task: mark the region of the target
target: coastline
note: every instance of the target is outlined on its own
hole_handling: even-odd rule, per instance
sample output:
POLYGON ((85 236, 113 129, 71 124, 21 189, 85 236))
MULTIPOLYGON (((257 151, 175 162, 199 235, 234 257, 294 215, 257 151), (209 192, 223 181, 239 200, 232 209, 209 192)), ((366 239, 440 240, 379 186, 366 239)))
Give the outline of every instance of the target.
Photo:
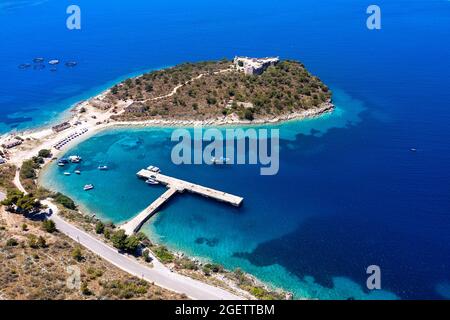
MULTIPOLYGON (((139 121, 114 121, 110 119, 112 112, 99 110, 90 103, 94 100, 102 100, 111 89, 109 88, 87 100, 76 103, 64 111, 65 121, 82 123, 78 126, 59 132, 55 132, 47 126, 15 133, 14 136, 21 136, 24 142, 19 148, 11 150, 8 154, 8 162, 20 167, 22 162, 34 156, 39 150, 44 149, 52 150, 53 157, 57 157, 76 145, 104 131, 122 128, 144 128, 148 127, 157 128, 229 127, 240 126, 248 127, 265 125, 269 126, 281 123, 316 118, 333 111, 335 106, 329 101, 315 108, 271 118, 262 118, 251 121, 239 119, 236 115, 232 115, 204 120, 155 119, 139 121), (87 132, 70 141, 58 150, 52 146, 81 128, 86 128, 87 132), (82 108, 86 112, 81 112, 82 108)), ((283 290, 270 283, 265 283, 251 274, 247 274, 255 283, 272 290, 283 290)), ((98 219, 96 215, 81 205, 78 211, 83 216, 98 219)), ((42 174, 53 161, 47 161, 38 174, 37 185, 42 187, 42 174)), ((184 253, 174 253, 195 261, 208 261, 208 259, 188 255, 184 253)), ((0 136, 0 143, 4 143, 8 138, 12 138, 12 132, 0 136)), ((59 121, 62 117, 56 117, 55 121, 59 121)), ((125 104, 134 103, 128 100, 125 104)))

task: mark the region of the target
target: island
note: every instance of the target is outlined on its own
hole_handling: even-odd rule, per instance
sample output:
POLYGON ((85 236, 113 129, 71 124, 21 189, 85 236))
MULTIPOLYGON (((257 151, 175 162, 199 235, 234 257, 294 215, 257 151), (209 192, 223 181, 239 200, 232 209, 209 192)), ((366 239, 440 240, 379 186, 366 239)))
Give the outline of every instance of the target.
POLYGON ((226 60, 207 62, 181 64, 172 68, 150 72, 138 77, 128 79, 113 87, 103 97, 91 100, 92 105, 103 110, 113 110, 112 121, 132 121, 153 120, 172 121, 177 120, 184 123, 195 121, 215 125, 234 123, 264 123, 315 116, 332 110, 331 91, 320 79, 310 74, 300 62, 287 60, 283 61, 276 57, 268 58, 259 58, 237 57, 232 61, 226 60))

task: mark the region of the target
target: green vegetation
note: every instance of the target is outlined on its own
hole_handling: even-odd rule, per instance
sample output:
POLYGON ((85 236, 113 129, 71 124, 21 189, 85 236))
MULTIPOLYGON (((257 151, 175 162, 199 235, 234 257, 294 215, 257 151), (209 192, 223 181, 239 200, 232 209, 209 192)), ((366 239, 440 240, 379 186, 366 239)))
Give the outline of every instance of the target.
POLYGON ((81 285, 80 289, 82 294, 86 296, 91 296, 93 294, 91 290, 88 288, 88 284, 85 282, 84 281, 81 285))
POLYGON ((239 287, 251 293, 252 295, 261 300, 280 300, 284 299, 283 294, 278 292, 270 291, 263 287, 259 285, 255 284, 255 282, 244 273, 241 269, 237 268, 233 273, 234 278, 237 282, 239 287))
POLYGON ((214 118, 234 113, 242 119, 252 121, 259 118, 273 118, 294 112, 298 112, 318 107, 331 99, 331 92, 326 85, 322 83, 320 79, 311 75, 301 63, 294 61, 282 61, 275 66, 270 67, 261 75, 248 75, 230 68, 232 62, 224 60, 219 62, 209 62, 194 64, 184 64, 164 70, 155 71, 134 79, 128 79, 120 85, 113 88, 107 99, 112 105, 116 105, 118 101, 130 99, 140 102, 140 109, 131 108, 123 114, 114 116, 113 119, 128 120, 150 118, 157 116, 184 119, 196 119, 201 120, 214 118), (184 84, 174 95, 156 100, 152 98, 168 95, 179 84, 184 84), (196 78, 200 74, 205 75, 186 84, 186 81, 196 78), (216 71, 229 69, 227 72, 216 73, 216 71))
POLYGON ((8 190, 17 188, 16 187, 13 183, 14 176, 17 170, 15 166, 7 164, 4 164, 0 166, 0 190, 8 191, 8 190))
POLYGON ((97 234, 103 234, 105 230, 105 225, 100 221, 99 220, 96 224, 95 230, 97 234))
POLYGON ((126 235, 124 230, 118 230, 112 234, 110 238, 112 242, 114 247, 120 250, 125 250, 126 246, 127 235, 126 235))
POLYGON ((38 152, 38 157, 45 158, 51 158, 52 156, 51 151, 47 149, 43 149, 38 152))
POLYGON ((54 195, 53 196, 54 200, 66 208, 71 210, 75 210, 76 208, 76 206, 73 200, 70 198, 58 192, 54 195))
POLYGON ((14 238, 11 238, 7 240, 6 245, 8 247, 13 247, 18 245, 18 241, 14 238))
POLYGON ((125 241, 125 250, 131 253, 135 253, 140 244, 140 240, 135 236, 134 235, 127 237, 127 239, 125 241))
POLYGON ((31 160, 28 160, 24 161, 20 170, 20 178, 24 180, 29 179, 37 179, 36 170, 40 168, 40 164, 35 161, 31 160))
POLYGON ((147 293, 149 288, 149 284, 143 280, 133 279, 126 281, 114 280, 106 282, 101 282, 101 286, 103 287, 102 295, 109 296, 116 296, 122 299, 130 299, 147 293))
POLYGON ((35 249, 42 248, 46 248, 47 246, 46 239, 41 236, 38 237, 32 234, 28 236, 28 243, 29 247, 35 249))
POLYGON ((164 246, 158 246, 154 248, 152 248, 152 250, 158 259, 163 263, 169 263, 173 262, 175 258, 173 254, 164 246))
POLYGON ((42 226, 43 230, 49 233, 53 233, 57 231, 55 223, 51 220, 45 220, 42 222, 42 226))
POLYGON ((141 242, 141 240, 136 235, 128 236, 126 235, 124 230, 118 230, 111 235, 110 239, 112 242, 114 247, 120 250, 126 251, 134 254, 138 248, 141 242))
POLYGON ((78 245, 77 247, 75 247, 72 251, 71 255, 74 260, 78 262, 81 262, 83 259, 83 257, 81 249, 78 245))
POLYGON ((11 211, 23 214, 28 214, 36 211, 41 208, 41 203, 31 194, 26 195, 20 191, 13 189, 8 190, 6 199, 1 202, 1 204, 7 206, 9 211, 11 211))

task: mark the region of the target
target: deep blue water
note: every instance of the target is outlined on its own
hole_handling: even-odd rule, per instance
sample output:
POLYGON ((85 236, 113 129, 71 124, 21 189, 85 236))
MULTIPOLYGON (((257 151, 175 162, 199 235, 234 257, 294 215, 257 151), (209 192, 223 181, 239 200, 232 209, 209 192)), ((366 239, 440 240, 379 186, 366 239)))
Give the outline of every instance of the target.
POLYGON ((152 129, 106 132, 83 143, 74 150, 90 160, 82 164, 83 176, 63 177, 56 167, 47 172, 47 184, 63 190, 102 217, 119 222, 125 220, 147 205, 164 190, 150 188, 134 177, 135 171, 151 163, 158 163, 167 173, 245 196, 245 206, 238 210, 189 195, 175 198, 146 230, 172 247, 220 262, 231 268, 239 266, 265 280, 294 291, 297 296, 328 298, 367 297, 365 268, 373 263, 381 266, 383 292, 372 292, 370 297, 391 298, 393 294, 402 299, 450 297, 450 113, 449 109, 450 93, 450 2, 442 0, 420 1, 376 1, 382 9, 382 31, 369 31, 365 26, 367 4, 354 0, 330 1, 227 1, 212 3, 208 1, 150 1, 122 2, 78 1, 83 14, 82 31, 68 31, 65 27, 67 1, 17 1, 0 3, 0 34, 2 42, 0 73, 3 79, 0 87, 1 131, 43 124, 81 98, 91 95, 126 75, 181 62, 232 57, 236 54, 259 56, 274 55, 303 61, 309 69, 333 88, 338 109, 333 115, 318 120, 280 125, 282 139, 280 173, 273 177, 259 177, 257 167, 239 166, 224 169, 191 166, 177 167, 170 164, 170 144, 165 142, 170 132, 152 129), (60 66, 57 72, 18 69, 17 65, 38 56, 80 61, 73 70, 60 66), (96 184, 96 192, 85 194, 79 188, 88 180, 96 184), (102 176, 95 167, 106 160, 112 169, 102 176))

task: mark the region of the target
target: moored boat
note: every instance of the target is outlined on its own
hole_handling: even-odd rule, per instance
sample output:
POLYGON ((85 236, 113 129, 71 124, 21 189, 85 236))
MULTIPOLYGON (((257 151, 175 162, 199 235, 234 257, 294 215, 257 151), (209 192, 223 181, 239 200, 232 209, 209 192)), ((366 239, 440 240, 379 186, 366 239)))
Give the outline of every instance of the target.
POLYGON ((84 191, 88 191, 94 189, 94 185, 93 184, 89 184, 84 186, 84 191))
POLYGON ((104 165, 100 166, 99 165, 98 170, 104 171, 108 170, 108 166, 104 165))
POLYGON ((81 171, 79 170, 75 170, 74 173, 78 175, 82 174, 81 173, 81 171))
POLYGON ((76 155, 73 155, 69 157, 69 161, 73 163, 77 163, 81 162, 82 158, 80 156, 76 155))
POLYGON ((160 183, 154 179, 150 178, 146 180, 146 183, 150 185, 157 185, 160 183))

